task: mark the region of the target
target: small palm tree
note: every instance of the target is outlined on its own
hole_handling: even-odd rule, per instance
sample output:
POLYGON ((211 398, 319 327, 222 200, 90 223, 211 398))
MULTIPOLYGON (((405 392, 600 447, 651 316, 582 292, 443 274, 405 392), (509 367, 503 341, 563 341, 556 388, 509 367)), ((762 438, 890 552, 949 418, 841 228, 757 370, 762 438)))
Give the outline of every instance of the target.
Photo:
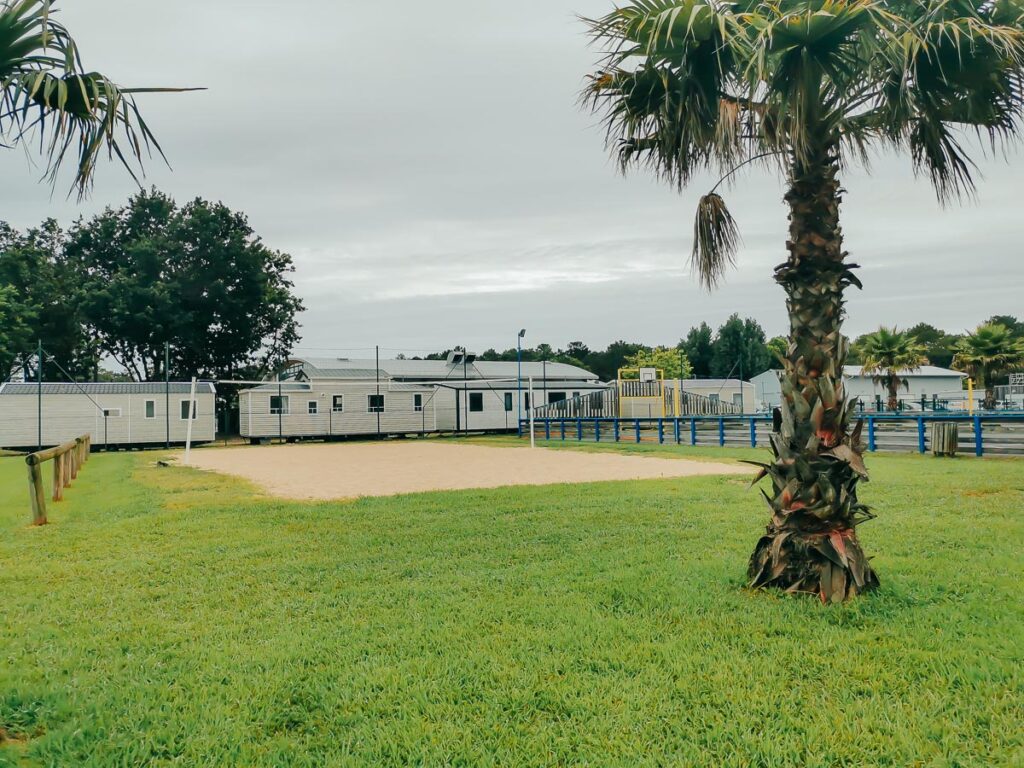
POLYGON ((875 383, 885 387, 888 394, 887 408, 893 412, 898 409, 898 394, 900 388, 909 389, 908 383, 902 374, 919 370, 920 366, 928 362, 924 347, 907 333, 898 331, 895 327, 890 329, 882 327, 877 331, 867 335, 861 340, 859 346, 863 361, 862 372, 871 375, 875 383))
POLYGON ((1024 340, 1016 339, 1007 327, 1000 324, 991 323, 981 325, 957 344, 953 362, 954 367, 971 375, 977 382, 985 387, 984 409, 992 409, 995 405, 995 385, 996 379, 1012 371, 1024 369, 1024 340))
POLYGON ((770 523, 756 546, 749 567, 750 584, 817 593, 824 600, 842 600, 878 584, 856 535, 856 525, 873 516, 857 498, 857 481, 865 477, 859 428, 849 431, 853 409, 843 388, 842 373, 848 342, 841 332, 846 288, 861 285, 847 259, 840 224, 841 170, 866 159, 873 147, 908 151, 915 169, 929 176, 942 202, 972 190, 972 163, 961 141, 960 128, 975 128, 997 143, 1019 137, 1024 95, 1024 11, 1019 0, 628 0, 605 17, 586 22, 606 54, 584 90, 584 103, 604 115, 608 141, 623 170, 645 167, 680 189, 702 171, 718 172, 723 179, 697 204, 692 267, 706 287, 714 286, 734 259, 739 242, 738 229, 717 189, 742 166, 755 163, 784 176, 789 217, 788 258, 774 273, 787 295, 790 331, 782 383, 783 402, 771 442, 775 460, 761 467, 772 483, 770 523))
POLYGON ((46 158, 46 178, 52 182, 66 157, 73 154, 77 165, 74 186, 82 196, 87 191, 93 178, 97 159, 105 149, 109 157, 118 159, 137 180, 130 159, 140 162, 152 148, 163 156, 158 143, 137 109, 133 95, 144 92, 193 90, 166 88, 121 88, 101 73, 84 71, 77 46, 66 28, 54 19, 55 8, 50 0, 0 0, 0 146, 12 147, 36 133, 41 151, 46 158))

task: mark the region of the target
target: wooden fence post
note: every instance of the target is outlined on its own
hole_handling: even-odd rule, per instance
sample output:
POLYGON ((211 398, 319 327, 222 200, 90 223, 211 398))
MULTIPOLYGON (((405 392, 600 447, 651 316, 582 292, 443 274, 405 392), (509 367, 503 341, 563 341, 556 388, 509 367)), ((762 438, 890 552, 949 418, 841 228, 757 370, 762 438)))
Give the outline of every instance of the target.
POLYGON ((53 459, 53 478, 52 499, 54 502, 63 500, 63 471, 62 457, 58 456, 53 459))
POLYGON ((78 470, 87 457, 90 440, 88 434, 75 439, 54 447, 32 453, 25 457, 27 468, 33 520, 33 525, 43 525, 47 523, 45 492, 42 479, 42 464, 46 461, 53 460, 53 479, 52 500, 56 502, 63 501, 64 489, 70 487, 73 479, 77 477, 78 470))
POLYGON ((39 464, 29 463, 27 468, 28 472, 29 487, 33 517, 33 525, 45 525, 47 522, 45 500, 42 478, 42 473, 39 464))

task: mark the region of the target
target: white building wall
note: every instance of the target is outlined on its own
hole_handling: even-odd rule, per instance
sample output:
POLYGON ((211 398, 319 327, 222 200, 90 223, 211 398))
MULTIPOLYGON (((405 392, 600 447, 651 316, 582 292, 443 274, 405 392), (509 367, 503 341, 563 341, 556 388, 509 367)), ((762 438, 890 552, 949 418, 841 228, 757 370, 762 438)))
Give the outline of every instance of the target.
MULTIPOLYGON (((88 433, 95 446, 155 445, 166 442, 168 431, 164 394, 133 394, 92 395, 92 400, 82 394, 44 394, 42 400, 42 443, 47 446, 57 445, 88 433), (148 399, 154 401, 154 418, 145 418, 145 404, 148 399), (116 411, 104 419, 100 408, 116 411)), ((38 445, 38 400, 32 395, 0 395, 0 446, 29 448, 38 445)), ((192 440, 196 443, 213 441, 216 433, 215 394, 208 392, 196 392, 197 414, 193 423, 192 440)), ((181 418, 181 403, 188 401, 188 393, 170 394, 170 442, 182 443, 186 440, 187 420, 181 418)))
MULTIPOLYGON (((966 399, 966 392, 962 387, 963 378, 959 375, 933 376, 909 374, 906 377, 909 387, 900 389, 899 397, 908 403, 920 401, 922 394, 930 402, 933 394, 940 399, 955 400, 966 399)), ((781 400, 781 389, 777 370, 769 370, 752 378, 751 383, 755 386, 756 398, 761 408, 768 409, 780 406, 781 400)), ((851 399, 860 398, 867 406, 876 402, 876 395, 886 401, 888 394, 884 386, 875 384, 871 377, 857 375, 843 377, 847 396, 851 399)))
MULTIPOLYGON (((513 382, 488 383, 472 380, 464 384, 455 380, 450 384, 422 386, 382 381, 380 391, 385 398, 385 410, 380 416, 379 432, 383 434, 407 434, 428 432, 516 430, 519 392, 513 382), (423 411, 415 411, 414 397, 418 394, 422 397, 423 411)), ((278 394, 274 386, 243 391, 239 398, 241 435, 247 438, 340 436, 374 435, 378 432, 377 414, 367 411, 367 396, 377 391, 375 382, 313 382, 298 384, 289 381, 282 387, 281 394, 289 398, 289 414, 270 414, 270 399, 278 394), (336 393, 344 397, 344 410, 340 413, 330 411, 336 393), (309 401, 317 402, 317 414, 310 415, 307 410, 309 401)), ((605 388, 597 383, 548 381, 547 390, 535 383, 534 398, 537 404, 544 402, 547 394, 564 393, 567 398, 605 388)), ((528 386, 524 382, 522 416, 527 417, 528 386)))
POLYGON ((754 413, 757 406, 754 386, 749 382, 741 382, 737 380, 730 380, 726 381, 710 379, 691 379, 682 381, 682 391, 691 393, 711 398, 714 396, 724 403, 739 405, 742 393, 742 404, 744 413, 754 413))
POLYGON ((245 391, 240 396, 240 431, 244 438, 275 437, 306 437, 336 435, 366 435, 379 433, 392 434, 427 432, 436 430, 437 403, 431 398, 432 390, 425 388, 415 391, 390 389, 383 382, 379 393, 384 396, 384 411, 379 414, 369 411, 368 396, 377 393, 376 383, 328 384, 313 383, 309 390, 299 391, 285 387, 280 394, 288 399, 288 414, 270 414, 271 397, 277 397, 277 390, 272 388, 245 391), (333 409, 335 394, 343 397, 341 412, 333 409), (421 395, 423 407, 421 411, 415 409, 415 394, 421 395), (316 403, 316 414, 310 414, 309 403, 316 403))
MULTIPOLYGON (((962 378, 955 376, 923 376, 909 375, 905 377, 908 383, 908 388, 900 388, 899 397, 907 401, 920 401, 922 394, 930 401, 934 394, 941 399, 958 399, 967 395, 962 388, 962 378)), ((876 394, 887 400, 888 394, 885 387, 874 383, 870 377, 855 376, 845 379, 848 397, 861 398, 866 402, 874 402, 876 394)))

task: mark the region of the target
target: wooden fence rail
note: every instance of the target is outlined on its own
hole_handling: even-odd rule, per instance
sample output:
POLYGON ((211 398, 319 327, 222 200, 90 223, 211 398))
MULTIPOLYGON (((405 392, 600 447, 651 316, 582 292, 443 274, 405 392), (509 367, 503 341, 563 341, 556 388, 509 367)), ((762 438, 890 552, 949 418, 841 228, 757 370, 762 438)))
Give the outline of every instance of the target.
POLYGON ((25 459, 28 469, 29 488, 34 526, 47 524, 46 502, 43 482, 42 463, 53 460, 53 487, 52 500, 56 502, 63 500, 64 489, 71 486, 72 481, 77 478, 78 472, 88 459, 91 448, 91 437, 87 434, 58 446, 29 454, 25 459))

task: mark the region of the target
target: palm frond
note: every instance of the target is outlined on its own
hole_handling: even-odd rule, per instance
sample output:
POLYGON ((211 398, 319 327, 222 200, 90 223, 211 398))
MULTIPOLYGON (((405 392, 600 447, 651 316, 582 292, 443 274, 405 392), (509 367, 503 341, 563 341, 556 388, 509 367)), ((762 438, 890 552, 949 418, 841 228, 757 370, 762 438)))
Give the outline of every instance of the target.
POLYGON ((691 256, 691 266, 703 286, 708 290, 713 289, 723 277, 727 268, 734 265, 741 238, 736 224, 723 199, 716 193, 712 192, 702 197, 698 203, 694 226, 694 238, 691 256))
POLYGON ((44 178, 53 184, 64 161, 74 158, 76 169, 72 187, 81 197, 89 190, 94 177, 98 158, 104 154, 120 162, 137 182, 143 160, 155 153, 166 161, 162 149, 140 113, 134 98, 135 94, 151 92, 178 92, 200 89, 180 88, 121 88, 109 78, 97 72, 84 72, 77 46, 67 30, 53 18, 54 9, 50 0, 19 0, 0 3, 0 138, 10 147, 32 138, 38 139, 38 150, 47 160, 44 178))

